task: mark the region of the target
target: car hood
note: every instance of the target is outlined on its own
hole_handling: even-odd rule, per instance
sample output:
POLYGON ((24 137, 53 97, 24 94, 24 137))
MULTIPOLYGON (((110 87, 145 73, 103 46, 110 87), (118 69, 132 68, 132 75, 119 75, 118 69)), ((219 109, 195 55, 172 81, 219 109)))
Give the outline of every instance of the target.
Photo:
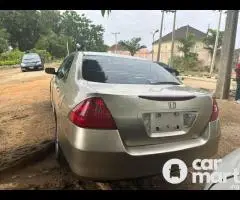
MULTIPOLYGON (((232 171, 236 168, 240 170, 240 148, 235 150, 234 151, 222 158, 222 160, 221 164, 218 165, 218 169, 214 172, 234 172, 232 171)), ((205 188, 206 190, 211 189, 216 189, 218 190, 223 189, 228 190, 232 189, 233 185, 238 185, 240 191, 240 183, 235 183, 233 178, 229 178, 226 183, 221 183, 213 184, 211 183, 206 185, 205 188)), ((240 178, 240 177, 238 178, 239 180, 240 178)))

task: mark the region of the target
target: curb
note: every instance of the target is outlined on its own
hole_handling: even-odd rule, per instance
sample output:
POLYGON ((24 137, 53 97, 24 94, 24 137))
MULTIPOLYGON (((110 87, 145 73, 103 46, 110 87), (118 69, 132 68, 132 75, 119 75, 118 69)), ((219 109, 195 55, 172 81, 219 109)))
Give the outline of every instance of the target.
POLYGON ((2 157, 0 153, 0 157, 4 160, 4 156, 6 157, 10 157, 10 162, 1 162, 1 158, 0 161, 0 175, 7 172, 11 170, 14 170, 22 168, 27 165, 41 160, 54 151, 54 144, 53 140, 45 140, 44 142, 38 143, 34 145, 30 145, 22 146, 12 151, 7 153, 7 155, 4 155, 4 153, 2 157))
POLYGON ((189 79, 202 81, 206 81, 215 83, 218 81, 216 79, 210 78, 202 78, 187 76, 181 76, 185 79, 189 79))

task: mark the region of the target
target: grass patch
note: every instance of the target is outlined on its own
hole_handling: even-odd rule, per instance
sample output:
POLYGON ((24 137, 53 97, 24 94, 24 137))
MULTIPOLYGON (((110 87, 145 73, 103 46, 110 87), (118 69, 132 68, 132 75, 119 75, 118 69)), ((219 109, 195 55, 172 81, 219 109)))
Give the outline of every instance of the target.
POLYGON ((0 65, 0 70, 7 69, 17 68, 21 66, 15 65, 2 65, 1 67, 0 65))

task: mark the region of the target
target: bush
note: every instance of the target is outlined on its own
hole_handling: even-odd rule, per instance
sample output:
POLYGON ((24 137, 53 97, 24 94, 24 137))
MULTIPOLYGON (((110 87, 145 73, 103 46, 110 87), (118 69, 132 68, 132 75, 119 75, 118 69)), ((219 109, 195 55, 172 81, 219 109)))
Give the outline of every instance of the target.
MULTIPOLYGON (((18 49, 14 49, 14 50, 0 54, 0 66, 3 65, 13 65, 20 64, 21 62, 21 60, 24 54, 24 52, 22 52, 18 49)), ((35 53, 39 54, 39 55, 43 61, 43 62, 47 62, 52 61, 52 57, 49 52, 45 50, 33 49, 28 52, 35 53)))
POLYGON ((178 70, 179 71, 184 71, 183 58, 178 56, 174 56, 172 62, 172 67, 178 70))
POLYGON ((48 51, 44 50, 42 50, 34 48, 35 49, 33 49, 29 52, 36 53, 40 56, 44 63, 46 62, 50 62, 52 60, 52 56, 51 55, 48 51))
POLYGON ((17 49, 13 49, 15 50, 11 51, 0 54, 0 65, 11 65, 20 64, 22 56, 24 55, 24 53, 17 49))
POLYGON ((18 61, 18 63, 15 61, 13 60, 12 62, 11 60, 3 61, 0 60, 0 66, 9 65, 13 65, 20 64, 18 61))
POLYGON ((180 71, 188 71, 190 70, 195 71, 199 71, 200 67, 199 67, 201 63, 198 61, 195 55, 191 56, 183 57, 175 56, 173 59, 173 67, 180 71))

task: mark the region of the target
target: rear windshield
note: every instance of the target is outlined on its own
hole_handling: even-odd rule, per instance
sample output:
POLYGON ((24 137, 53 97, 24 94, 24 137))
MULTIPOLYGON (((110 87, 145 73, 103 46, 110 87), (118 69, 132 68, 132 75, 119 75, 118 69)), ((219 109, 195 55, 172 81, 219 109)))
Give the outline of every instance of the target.
POLYGON ((95 82, 117 84, 152 84, 162 82, 162 83, 167 82, 171 82, 179 84, 179 81, 172 75, 163 68, 157 64, 150 61, 141 60, 118 57, 106 56, 98 56, 91 55, 87 56, 84 56, 82 67, 82 75, 85 80, 95 82))
POLYGON ((23 56, 22 61, 41 61, 40 56, 37 54, 27 54, 23 56))

